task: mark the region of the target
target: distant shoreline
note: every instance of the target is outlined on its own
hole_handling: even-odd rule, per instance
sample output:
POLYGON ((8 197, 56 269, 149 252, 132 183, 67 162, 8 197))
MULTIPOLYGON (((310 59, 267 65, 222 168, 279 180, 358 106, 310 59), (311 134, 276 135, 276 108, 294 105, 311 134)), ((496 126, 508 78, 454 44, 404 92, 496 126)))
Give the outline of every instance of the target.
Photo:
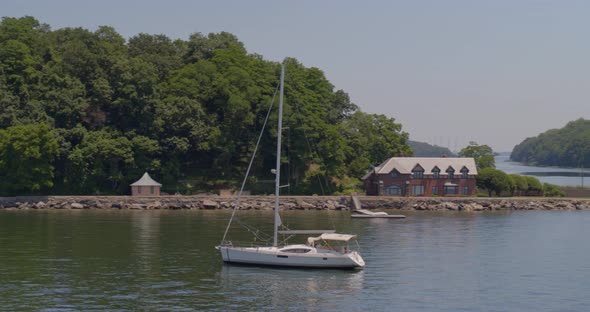
MULTIPOLYGON (((212 195, 188 196, 133 197, 129 196, 39 196, 17 197, 0 197, 0 210, 33 210, 37 209, 76 210, 93 209, 114 210, 214 210, 231 209, 235 202, 235 198, 212 195)), ((392 209, 414 211, 464 211, 468 212, 487 211, 557 210, 590 210, 590 198, 551 198, 529 197, 499 198, 475 197, 392 197, 358 196, 363 209, 392 209)), ((280 209, 285 210, 351 210, 352 204, 351 196, 281 196, 281 202, 280 209)), ((274 205, 274 196, 242 196, 240 204, 240 210, 271 210, 274 205)))

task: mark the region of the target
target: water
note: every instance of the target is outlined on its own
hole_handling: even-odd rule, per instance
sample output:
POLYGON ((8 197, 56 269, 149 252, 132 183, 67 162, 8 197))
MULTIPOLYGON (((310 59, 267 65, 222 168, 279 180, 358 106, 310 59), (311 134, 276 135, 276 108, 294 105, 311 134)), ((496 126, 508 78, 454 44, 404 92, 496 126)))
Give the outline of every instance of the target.
POLYGON ((537 177, 542 183, 548 183, 561 186, 586 186, 590 185, 590 170, 583 170, 571 168, 543 167, 527 166, 520 163, 509 161, 509 154, 499 154, 495 159, 496 168, 510 174, 514 173, 517 174, 537 177))
MULTIPOLYGON (((366 268, 359 271, 280 269, 224 265, 214 249, 220 238, 229 214, 225 211, 0 211, 0 310, 87 311, 91 310, 132 311, 141 310, 174 311, 586 311, 590 305, 590 249, 586 248, 590 230, 590 212, 545 211, 502 213, 439 213, 409 212, 406 220, 378 219, 350 219, 348 212, 288 212, 282 219, 298 228, 328 227, 359 234, 366 268)), ((241 212, 242 219, 259 226, 268 226, 272 212, 241 212)))

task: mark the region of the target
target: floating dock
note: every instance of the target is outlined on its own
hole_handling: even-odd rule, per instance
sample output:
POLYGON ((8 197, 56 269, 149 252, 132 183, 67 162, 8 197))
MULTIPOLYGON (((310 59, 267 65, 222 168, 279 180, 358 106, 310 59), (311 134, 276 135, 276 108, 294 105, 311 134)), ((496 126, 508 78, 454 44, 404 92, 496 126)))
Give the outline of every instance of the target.
POLYGON ((407 217, 404 215, 391 215, 385 212, 374 212, 361 208, 360 200, 356 196, 352 196, 352 204, 353 206, 351 212, 351 217, 354 218, 389 218, 402 219, 407 217))
POLYGON ((351 212, 351 217, 354 218, 391 218, 402 219, 407 217, 404 215, 391 215, 385 212, 373 212, 366 210, 362 209, 358 209, 351 212))

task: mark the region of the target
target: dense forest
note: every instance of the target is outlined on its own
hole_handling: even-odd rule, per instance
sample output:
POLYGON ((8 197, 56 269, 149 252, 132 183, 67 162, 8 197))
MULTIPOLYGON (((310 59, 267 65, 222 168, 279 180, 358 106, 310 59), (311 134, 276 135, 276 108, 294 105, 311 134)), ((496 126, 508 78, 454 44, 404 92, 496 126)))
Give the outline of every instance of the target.
POLYGON ((440 157, 444 155, 451 157, 456 156, 448 148, 435 145, 427 144, 429 143, 420 142, 409 140, 408 143, 412 150, 415 157, 440 157))
POLYGON ((530 165, 547 166, 572 167, 590 167, 590 120, 580 119, 568 123, 564 128, 549 130, 535 137, 526 139, 514 148, 510 156, 511 160, 525 163, 530 165))
MULTIPOLYGON (((129 194, 129 185, 146 171, 163 185, 163 192, 189 194, 214 191, 220 188, 235 188, 243 178, 258 135, 274 97, 279 79, 280 64, 247 52, 243 43, 230 33, 193 34, 186 40, 141 33, 126 40, 111 27, 103 26, 94 31, 81 28, 66 28, 54 30, 32 17, 3 17, 0 26, 0 195, 49 194, 129 194)), ((283 173, 291 194, 328 194, 358 191, 360 178, 370 166, 394 155, 413 155, 407 142, 408 136, 394 119, 383 115, 363 113, 344 91, 335 89, 319 68, 307 68, 294 58, 286 58, 284 132, 283 173)), ((263 182, 274 179, 270 171, 274 166, 276 131, 269 130, 262 137, 262 149, 257 156, 248 186, 253 192, 266 193, 272 184, 263 182)), ((276 109, 271 112, 269 129, 275 129, 276 109)))

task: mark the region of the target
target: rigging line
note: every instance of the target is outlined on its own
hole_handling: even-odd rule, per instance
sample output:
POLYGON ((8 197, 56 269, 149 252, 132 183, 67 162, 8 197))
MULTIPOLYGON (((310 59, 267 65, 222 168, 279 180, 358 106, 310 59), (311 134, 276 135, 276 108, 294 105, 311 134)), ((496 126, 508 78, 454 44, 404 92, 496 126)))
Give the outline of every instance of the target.
POLYGON ((236 216, 233 220, 243 227, 249 232, 253 234, 255 238, 259 239, 259 240, 268 242, 272 240, 273 236, 268 234, 264 232, 263 232, 258 229, 243 222, 238 218, 236 216))
POLYGON ((287 180, 288 186, 287 191, 290 196, 291 194, 291 185, 290 187, 291 181, 291 169, 292 169, 290 164, 291 154, 291 140, 290 142, 291 135, 290 126, 287 130, 288 134, 287 139, 287 180))
POLYGON ((242 194, 248 177, 256 154, 258 149, 258 147, 262 137, 272 109, 276 95, 279 89, 280 83, 276 88, 274 93, 262 128, 259 135, 255 148, 253 152, 244 178, 233 209, 232 214, 229 221, 223 236, 222 242, 224 242, 232 222, 236 212, 239 206, 240 200, 242 194))

